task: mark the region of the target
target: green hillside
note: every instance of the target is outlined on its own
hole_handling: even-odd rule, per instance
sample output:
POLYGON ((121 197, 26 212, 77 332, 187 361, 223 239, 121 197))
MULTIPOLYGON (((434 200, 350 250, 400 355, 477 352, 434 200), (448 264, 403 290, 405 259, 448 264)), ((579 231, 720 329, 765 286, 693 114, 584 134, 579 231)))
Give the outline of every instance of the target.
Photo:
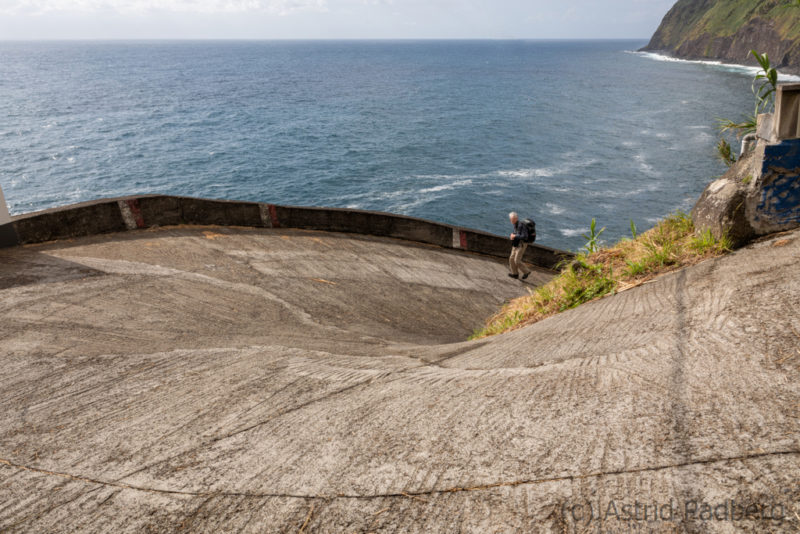
POLYGON ((718 59, 735 63, 752 62, 748 55, 750 49, 756 49, 769 54, 775 64, 787 70, 795 71, 800 69, 800 7, 792 7, 790 0, 679 0, 667 14, 645 50, 668 52, 678 57, 698 59, 718 59))

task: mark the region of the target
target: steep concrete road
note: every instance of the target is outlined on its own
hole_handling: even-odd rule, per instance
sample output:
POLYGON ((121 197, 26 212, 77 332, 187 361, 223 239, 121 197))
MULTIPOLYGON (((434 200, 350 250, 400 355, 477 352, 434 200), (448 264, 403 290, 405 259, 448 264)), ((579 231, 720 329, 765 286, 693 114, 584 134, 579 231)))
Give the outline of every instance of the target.
MULTIPOLYGON (((390 240, 314 232, 220 228, 167 228, 0 251, 0 532, 796 532, 800 527, 800 231, 780 236, 498 338, 470 343, 460 341, 504 300, 526 289, 505 276, 503 263, 484 257, 390 240)), ((538 272, 531 278, 541 284, 550 273, 538 272)))

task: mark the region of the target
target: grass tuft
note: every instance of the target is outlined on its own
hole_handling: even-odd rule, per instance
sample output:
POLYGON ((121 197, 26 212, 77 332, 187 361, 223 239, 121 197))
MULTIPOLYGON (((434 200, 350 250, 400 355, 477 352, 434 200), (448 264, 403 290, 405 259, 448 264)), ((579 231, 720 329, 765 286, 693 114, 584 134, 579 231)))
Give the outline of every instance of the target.
POLYGON ((481 329, 476 331, 469 339, 478 339, 514 330, 601 297, 638 286, 662 274, 729 252, 732 248, 727 238, 717 239, 708 231, 697 235, 690 217, 682 212, 677 212, 658 223, 654 228, 637 235, 632 239, 627 238, 608 248, 599 248, 594 252, 579 253, 569 264, 562 266, 561 273, 548 283, 525 296, 511 301, 481 329))

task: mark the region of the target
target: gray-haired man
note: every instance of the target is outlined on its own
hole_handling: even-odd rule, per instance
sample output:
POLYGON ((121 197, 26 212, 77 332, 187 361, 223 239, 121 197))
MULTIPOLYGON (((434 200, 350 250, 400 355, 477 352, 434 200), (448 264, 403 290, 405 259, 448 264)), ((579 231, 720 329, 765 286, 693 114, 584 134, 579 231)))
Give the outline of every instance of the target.
POLYGON ((511 272, 508 276, 517 279, 521 272, 523 281, 529 276, 531 270, 526 267, 522 261, 528 245, 527 241, 529 236, 527 227, 520 221, 516 212, 509 213, 509 220, 514 227, 514 231, 510 236, 512 244, 512 249, 509 261, 509 265, 511 272))

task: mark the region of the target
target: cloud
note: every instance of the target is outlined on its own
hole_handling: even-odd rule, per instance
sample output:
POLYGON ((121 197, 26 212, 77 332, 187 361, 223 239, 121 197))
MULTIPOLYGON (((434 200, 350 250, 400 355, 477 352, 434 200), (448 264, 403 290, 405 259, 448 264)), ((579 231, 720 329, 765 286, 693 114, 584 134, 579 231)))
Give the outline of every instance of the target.
POLYGON ((114 12, 125 15, 164 12, 209 14, 258 12, 282 16, 301 11, 325 11, 327 7, 327 0, 0 0, 0 14, 13 15, 39 15, 57 12, 87 13, 106 12, 114 12))

